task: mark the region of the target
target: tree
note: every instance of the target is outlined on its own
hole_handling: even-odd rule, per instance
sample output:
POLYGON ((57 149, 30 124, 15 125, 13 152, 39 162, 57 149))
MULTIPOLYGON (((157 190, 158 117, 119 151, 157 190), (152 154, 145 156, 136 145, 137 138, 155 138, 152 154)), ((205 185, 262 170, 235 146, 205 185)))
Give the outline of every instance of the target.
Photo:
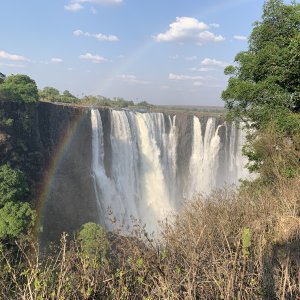
POLYGON ((34 224, 35 217, 35 213, 27 202, 23 203, 19 203, 7 202, 4 207, 0 209, 0 239, 11 238, 16 238, 23 233, 27 233, 28 229, 32 228, 34 224))
POLYGON ((263 180, 275 181, 271 178, 290 178, 299 174, 300 123, 300 5, 294 1, 289 5, 280 0, 267 0, 263 7, 262 20, 255 23, 250 38, 248 51, 238 53, 235 58, 236 66, 228 66, 224 71, 225 75, 230 75, 227 88, 223 91, 222 96, 231 118, 241 119, 247 122, 249 126, 254 127, 255 131, 248 134, 248 144, 243 149, 250 162, 249 169, 259 172, 263 180))
POLYGON ((79 102, 79 99, 75 96, 71 94, 68 90, 65 90, 62 95, 61 98, 61 102, 66 103, 75 103, 79 102))
POLYGON ((28 191, 29 191, 25 176, 21 171, 17 169, 13 169, 7 164, 0 166, 0 239, 13 238, 18 237, 21 233, 25 233, 29 228, 33 226, 34 221, 35 217, 35 213, 30 207, 29 203, 23 201, 28 195, 28 191))
POLYGON ((4 206, 8 202, 15 202, 24 200, 27 196, 29 191, 28 185, 26 181, 25 175, 18 169, 13 169, 7 164, 0 166, 0 208, 4 206))
POLYGON ((39 95, 41 100, 46 101, 56 102, 60 101, 60 92, 56 89, 52 87, 45 87, 41 92, 40 90, 39 95))
POLYGON ((13 75, 6 77, 4 81, 0 86, 0 96, 7 100, 22 102, 37 102, 39 98, 38 94, 38 90, 35 81, 26 75, 18 74, 17 75, 13 75))
POLYGON ((83 253, 90 258, 100 262, 104 260, 107 254, 109 247, 109 243, 104 229, 100 225, 90 222, 82 226, 78 235, 78 239, 80 243, 83 253))
POLYGON ((264 2, 262 20, 255 23, 249 42, 249 50, 237 54, 235 58, 236 66, 230 66, 225 69, 225 74, 230 76, 227 88, 223 91, 222 96, 226 106, 233 117, 243 118, 252 121, 257 128, 262 127, 270 121, 272 117, 280 112, 293 113, 300 111, 300 5, 294 2, 290 5, 284 4, 283 0, 271 0, 264 2))

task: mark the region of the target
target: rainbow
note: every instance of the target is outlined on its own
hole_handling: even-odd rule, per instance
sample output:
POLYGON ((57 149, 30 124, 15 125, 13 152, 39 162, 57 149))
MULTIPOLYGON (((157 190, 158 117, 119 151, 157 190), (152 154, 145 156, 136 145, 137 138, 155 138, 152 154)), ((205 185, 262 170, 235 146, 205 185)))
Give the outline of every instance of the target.
POLYGON ((49 194, 53 185, 53 181, 58 169, 61 164, 62 160, 65 156, 70 145, 73 139, 85 116, 85 113, 77 113, 71 120, 62 133, 56 145, 56 147, 53 151, 47 166, 44 173, 43 178, 39 187, 37 198, 36 211, 37 217, 34 228, 34 233, 37 238, 41 232, 42 228, 42 217, 44 214, 45 203, 49 196, 49 194))

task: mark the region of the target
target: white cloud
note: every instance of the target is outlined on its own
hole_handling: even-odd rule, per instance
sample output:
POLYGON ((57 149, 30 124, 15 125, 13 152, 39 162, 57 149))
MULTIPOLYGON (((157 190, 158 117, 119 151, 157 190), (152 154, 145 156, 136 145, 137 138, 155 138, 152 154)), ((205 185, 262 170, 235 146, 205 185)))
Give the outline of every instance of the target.
POLYGON ((217 60, 213 58, 214 59, 208 58, 206 58, 202 60, 201 63, 203 65, 211 65, 215 66, 224 67, 228 65, 229 65, 229 63, 217 60))
POLYGON ((204 67, 198 67, 200 68, 194 67, 193 67, 189 69, 190 71, 205 72, 211 71, 215 69, 212 68, 204 67))
POLYGON ((82 9, 83 9, 83 7, 80 3, 74 2, 75 3, 70 3, 64 6, 64 9, 68 11, 76 12, 82 9))
POLYGON ((234 39, 238 40, 247 41, 247 37, 246 36, 238 35, 234 35, 234 39))
MULTIPOLYGON (((124 1, 122 0, 71 0, 68 4, 64 6, 64 9, 69 11, 76 12, 83 9, 85 7, 81 4, 91 3, 89 4, 104 5, 115 5, 120 4, 124 1)), ((94 7, 91 7, 91 11, 93 14, 97 13, 97 12, 94 7)))
POLYGON ((4 51, 0 51, 0 59, 3 59, 11 61, 21 61, 26 62, 24 61, 29 61, 29 59, 23 56, 18 55, 9 53, 4 51))
POLYGON ((85 60, 91 61, 93 63, 99 63, 109 61, 108 59, 103 57, 99 55, 94 55, 90 53, 85 53, 87 54, 80 55, 79 58, 85 60))
POLYGON ((93 37, 100 41, 111 41, 109 42, 119 41, 119 38, 117 36, 113 35, 107 35, 99 33, 97 34, 92 34, 93 37))
POLYGON ((74 36, 79 36, 84 35, 84 32, 81 30, 77 30, 73 31, 73 33, 74 36))
POLYGON ((187 17, 177 17, 175 22, 171 23, 168 30, 164 33, 160 33, 153 38, 158 42, 172 42, 172 41, 184 43, 185 42, 192 42, 201 45, 209 41, 217 42, 222 41, 226 38, 220 35, 216 35, 208 30, 210 26, 202 22, 201 22, 195 18, 187 17))
POLYGON ((51 60, 52 63, 61 63, 63 60, 60 58, 53 57, 51 60))
POLYGON ((78 37, 79 36, 83 36, 96 38, 99 41, 108 41, 112 42, 119 41, 119 38, 117 36, 113 35, 107 35, 100 33, 95 33, 83 32, 83 31, 78 29, 78 30, 73 31, 73 35, 78 37))
POLYGON ((185 75, 181 75, 170 73, 169 74, 169 79, 172 80, 201 80, 205 79, 201 76, 195 76, 185 75))
POLYGON ((0 66, 15 68, 25 68, 26 66, 26 65, 19 63, 21 64, 7 63, 1 63, 0 61, 0 66))
POLYGON ((149 82, 147 81, 139 80, 135 75, 123 74, 118 76, 116 76, 120 79, 125 82, 132 84, 149 84, 149 82))

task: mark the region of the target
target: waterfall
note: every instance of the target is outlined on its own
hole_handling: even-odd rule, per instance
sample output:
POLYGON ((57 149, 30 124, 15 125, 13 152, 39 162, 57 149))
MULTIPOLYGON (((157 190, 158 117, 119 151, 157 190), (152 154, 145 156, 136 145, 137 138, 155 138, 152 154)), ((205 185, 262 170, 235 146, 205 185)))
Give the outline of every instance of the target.
POLYGON ((114 226, 107 216, 112 214, 119 224, 126 226, 131 226, 135 220, 140 220, 149 232, 158 232, 158 221, 170 216, 174 212, 178 211, 183 200, 192 198, 199 193, 206 194, 223 184, 236 184, 239 178, 244 178, 248 176, 243 166, 246 162, 241 153, 241 149, 244 139, 244 135, 235 123, 228 124, 212 117, 206 119, 194 116, 189 119, 190 125, 186 127, 192 129, 183 133, 182 125, 175 115, 166 115, 162 113, 139 112, 124 110, 109 110, 109 116, 106 120, 109 124, 103 124, 100 111, 94 108, 91 112, 92 138, 92 168, 91 168, 96 200, 99 208, 101 222, 110 230, 114 226), (178 152, 178 146, 190 155, 187 159, 188 165, 184 168, 180 168, 178 152), (191 135, 190 141, 183 145, 179 145, 179 141, 180 134, 191 135), (184 181, 182 185, 178 185, 178 180, 184 181))

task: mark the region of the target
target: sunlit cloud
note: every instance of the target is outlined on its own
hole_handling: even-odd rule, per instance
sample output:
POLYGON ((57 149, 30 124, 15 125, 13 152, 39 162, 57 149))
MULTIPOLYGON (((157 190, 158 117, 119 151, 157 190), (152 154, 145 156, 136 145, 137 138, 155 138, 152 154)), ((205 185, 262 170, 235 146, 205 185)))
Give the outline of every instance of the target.
POLYGON ((89 61, 93 63, 97 63, 106 62, 110 61, 110 60, 102 56, 98 55, 94 55, 90 53, 85 53, 87 54, 80 55, 79 58, 85 60, 89 61))
POLYGON ((160 42, 164 42, 195 43, 198 45, 202 45, 210 41, 217 42, 223 41, 226 39, 221 35, 216 35, 206 29, 209 29, 209 25, 205 24, 206 23, 200 21, 195 18, 187 17, 177 17, 175 22, 171 23, 168 30, 166 32, 157 34, 154 38, 155 41, 160 42))
POLYGON ((193 67, 188 69, 191 71, 200 72, 206 72, 214 70, 213 68, 203 67, 193 67))
POLYGON ((202 66, 203 65, 210 65, 215 66, 224 67, 228 65, 229 65, 229 63, 222 61, 217 60, 217 59, 206 58, 201 61, 202 66))
POLYGON ((114 42, 119 41, 119 38, 117 36, 113 35, 107 35, 100 33, 95 33, 83 32, 83 31, 79 29, 74 31, 73 30, 73 35, 79 37, 79 36, 92 37, 98 40, 99 41, 105 41, 114 42))
POLYGON ((188 75, 176 74, 170 73, 169 75, 169 79, 172 80, 203 80, 204 78, 205 77, 199 76, 192 76, 188 75))
POLYGON ((238 35, 234 35, 234 39, 243 41, 247 41, 247 37, 246 36, 238 35))
POLYGON ((0 62, 0 66, 12 68, 25 68, 26 66, 26 65, 19 63, 21 64, 9 63, 4 63, 0 62))
POLYGON ((124 82, 126 82, 132 84, 148 84, 151 82, 138 79, 135 75, 125 74, 123 74, 116 77, 120 79, 124 82))
POLYGON ((51 60, 52 63, 61 63, 63 60, 60 58, 53 57, 51 60))
POLYGON ((23 56, 9 53, 5 51, 0 51, 0 59, 2 59, 12 61, 21 61, 26 62, 24 61, 29 61, 29 59, 23 56))
MULTIPOLYGON (((65 10, 73 12, 77 12, 83 9, 85 7, 82 5, 87 4, 104 5, 115 5, 120 4, 124 1, 122 0, 73 0, 64 6, 64 8, 65 10)), ((97 12, 94 7, 91 7, 91 12, 94 14, 98 13, 97 12)))
POLYGON ((64 6, 64 8, 65 10, 73 12, 76 12, 84 8, 83 7, 80 3, 70 3, 64 6))

